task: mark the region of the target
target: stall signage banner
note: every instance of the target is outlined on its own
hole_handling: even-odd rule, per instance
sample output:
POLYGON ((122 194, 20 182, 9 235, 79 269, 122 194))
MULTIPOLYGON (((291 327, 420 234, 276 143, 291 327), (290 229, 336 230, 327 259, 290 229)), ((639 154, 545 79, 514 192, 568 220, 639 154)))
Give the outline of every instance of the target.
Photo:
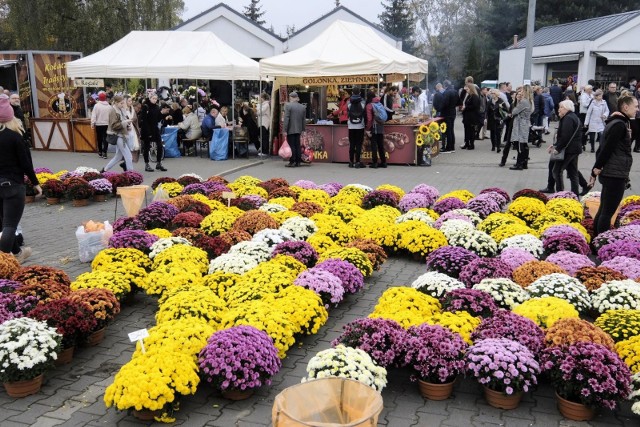
POLYGON ((374 74, 370 75, 334 76, 308 77, 294 78, 288 77, 284 77, 276 79, 280 85, 299 85, 318 86, 341 85, 350 85, 357 84, 361 85, 368 84, 378 84, 379 80, 378 75, 374 74))
POLYGON ((75 87, 104 87, 104 79, 88 79, 76 78, 73 82, 75 87))

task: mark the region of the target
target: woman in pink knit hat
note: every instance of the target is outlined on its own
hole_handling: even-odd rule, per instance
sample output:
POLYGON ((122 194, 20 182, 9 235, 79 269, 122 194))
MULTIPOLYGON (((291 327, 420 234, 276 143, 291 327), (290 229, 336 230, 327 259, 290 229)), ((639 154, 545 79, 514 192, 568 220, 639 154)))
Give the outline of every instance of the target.
POLYGON ((33 168, 30 152, 23 139, 24 129, 21 121, 15 117, 9 101, 9 97, 3 94, 0 98, 0 153, 3 153, 0 157, 0 226, 2 233, 0 240, 0 251, 13 254, 21 264, 31 255, 31 248, 27 247, 20 248, 16 241, 16 231, 24 210, 25 202, 25 192, 24 175, 26 175, 33 184, 37 195, 41 195, 42 191, 33 168))

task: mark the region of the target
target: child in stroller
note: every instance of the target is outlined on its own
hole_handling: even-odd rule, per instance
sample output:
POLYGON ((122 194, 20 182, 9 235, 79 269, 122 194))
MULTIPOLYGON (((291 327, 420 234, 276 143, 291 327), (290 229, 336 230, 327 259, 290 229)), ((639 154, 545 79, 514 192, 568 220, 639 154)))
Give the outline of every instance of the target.
POLYGON ((531 126, 529 131, 528 140, 529 143, 539 148, 541 144, 546 142, 542 137, 544 130, 544 126, 531 126))

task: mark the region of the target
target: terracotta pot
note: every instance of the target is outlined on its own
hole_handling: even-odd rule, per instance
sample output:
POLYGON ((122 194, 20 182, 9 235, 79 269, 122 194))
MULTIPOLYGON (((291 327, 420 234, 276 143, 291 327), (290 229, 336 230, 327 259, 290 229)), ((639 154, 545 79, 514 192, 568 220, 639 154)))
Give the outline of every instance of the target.
POLYGON ((75 346, 71 346, 71 347, 63 349, 57 354, 57 360, 55 361, 55 365, 57 366, 61 366, 67 364, 71 362, 73 358, 73 354, 75 349, 75 346))
POLYGON ((517 392, 511 395, 508 395, 502 392, 495 391, 490 389, 486 387, 482 387, 484 388, 485 398, 490 406, 501 409, 513 409, 517 408, 522 398, 523 392, 517 392))
POLYGON ((101 194, 95 194, 93 197, 94 201, 97 202, 105 202, 107 197, 107 195, 101 194))
POLYGON ((12 382, 6 382, 3 384, 7 393, 11 397, 23 397, 31 395, 37 393, 41 388, 43 380, 43 374, 33 378, 34 379, 12 382))
POLYGON ((27 196, 29 195, 25 196, 25 204, 29 204, 34 202, 35 200, 35 196, 27 196))
POLYGON ((221 392, 223 398, 236 401, 243 400, 250 398, 254 393, 254 389, 247 389, 245 390, 226 390, 221 392))
POLYGON ((83 344, 84 346, 89 347, 95 346, 102 342, 104 340, 105 334, 105 329, 104 327, 88 335, 83 344))
POLYGON ((455 381, 452 381, 448 383, 441 384, 437 384, 419 380, 419 389, 422 396, 427 399, 436 401, 445 400, 449 398, 452 394, 455 381))
POLYGON ((47 197, 46 200, 48 205, 55 205, 60 203, 60 198, 51 198, 47 197))
POLYGON ((565 399, 556 393, 556 395, 558 402, 558 408, 561 414, 566 418, 570 420, 581 421, 585 421, 592 420, 595 416, 595 409, 587 406, 581 403, 573 402, 565 399))
POLYGON ((88 205, 89 203, 89 199, 72 199, 72 206, 77 207, 83 207, 88 205))
POLYGON ((146 409, 139 410, 139 411, 134 409, 133 412, 134 417, 142 421, 153 421, 156 416, 161 416, 160 411, 153 411, 146 409))

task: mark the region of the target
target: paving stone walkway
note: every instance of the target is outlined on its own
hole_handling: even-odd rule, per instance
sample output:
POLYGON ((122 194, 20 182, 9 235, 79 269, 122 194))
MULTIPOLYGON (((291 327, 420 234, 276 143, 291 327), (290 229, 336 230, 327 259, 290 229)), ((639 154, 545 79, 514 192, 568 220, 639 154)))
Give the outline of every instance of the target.
MULTIPOLYGON (((155 298, 139 294, 132 305, 125 306, 115 322, 108 327, 106 340, 96 347, 78 349, 72 363, 48 372, 40 394, 14 400, 0 390, 0 426, 126 426, 143 424, 128 413, 105 408, 102 395, 121 366, 129 360, 134 349, 126 334, 132 331, 153 326, 157 304, 155 298)), ((264 179, 281 176, 292 182, 298 179, 310 179, 320 183, 335 181, 346 183, 359 182, 373 187, 387 182, 408 190, 422 182, 436 186, 442 193, 461 188, 476 192, 487 187, 500 186, 511 193, 522 188, 542 188, 546 185, 547 167, 546 150, 533 148, 529 170, 520 172, 497 167, 499 155, 490 151, 490 141, 476 141, 476 151, 459 150, 454 154, 441 155, 431 168, 392 166, 386 169, 351 169, 339 164, 317 164, 296 169, 284 168, 281 160, 274 158, 263 160, 256 158, 218 162, 195 158, 167 159, 165 163, 169 171, 163 175, 178 177, 181 173, 194 172, 204 177, 223 173, 230 181, 246 173, 264 179)), ((183 398, 175 425, 188 426, 271 426, 271 410, 275 396, 285 388, 301 382, 308 360, 319 351, 329 348, 345 324, 371 312, 378 298, 388 287, 408 284, 425 271, 424 265, 410 260, 392 257, 367 282, 366 288, 357 295, 349 295, 338 308, 331 309, 328 323, 315 335, 306 337, 289 350, 281 371, 274 379, 272 387, 264 387, 248 400, 233 403, 223 399, 202 383, 195 395, 183 398)), ((456 384, 453 398, 442 402, 426 401, 419 394, 417 385, 410 382, 408 370, 390 369, 388 377, 389 384, 383 391, 384 407, 378 425, 392 427, 415 426, 504 426, 513 427, 541 426, 639 426, 640 418, 632 414, 627 403, 618 412, 602 411, 592 423, 579 423, 563 420, 557 410, 553 391, 547 384, 526 395, 517 409, 506 411, 493 408, 486 404, 479 386, 471 380, 461 380, 456 384)), ((47 206, 42 200, 27 206, 23 219, 26 242, 35 250, 29 263, 55 266, 63 269, 73 278, 91 268, 78 260, 75 228, 88 219, 113 221, 116 201, 111 199, 104 203, 94 203, 87 207, 73 208, 69 202, 59 206, 47 206)), ((92 154, 33 152, 35 166, 61 170, 81 166, 102 167, 105 161, 92 154)), ((584 173, 592 166, 593 154, 584 154, 579 160, 584 173)), ((145 173, 145 184, 150 184, 160 173, 145 173)), ((640 176, 634 167, 632 184, 640 187, 640 176)), ((118 205, 118 216, 125 214, 123 208, 118 205)), ((140 162, 135 168, 144 169, 140 162)))

